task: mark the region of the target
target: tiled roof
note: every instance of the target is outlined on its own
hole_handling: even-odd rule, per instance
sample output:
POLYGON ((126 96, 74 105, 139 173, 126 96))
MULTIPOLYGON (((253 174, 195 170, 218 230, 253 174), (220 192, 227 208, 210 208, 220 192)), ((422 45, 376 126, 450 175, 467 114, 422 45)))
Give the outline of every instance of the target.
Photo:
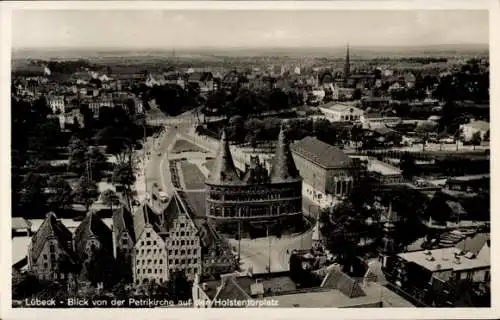
POLYGON ((319 165, 324 168, 330 168, 346 166, 352 164, 352 159, 347 156, 343 151, 336 147, 330 145, 312 137, 306 137, 290 146, 292 151, 306 159, 319 165))
POLYGON ((220 145, 207 182, 211 184, 219 185, 222 184, 240 184, 241 181, 235 166, 233 160, 230 150, 229 143, 227 139, 225 130, 223 130, 220 142, 220 145))
POLYGON ((131 239, 135 243, 136 240, 134 227, 133 222, 133 217, 130 211, 124 206, 114 211, 112 219, 113 221, 114 236, 117 237, 124 231, 126 231, 131 239))
POLYGON ((355 298, 363 296, 367 296, 358 282, 350 277, 346 274, 341 271, 337 268, 331 268, 329 272, 325 277, 320 287, 327 288, 336 289, 340 291, 345 295, 351 298, 355 298))
POLYGON ((72 241, 72 234, 62 223, 56 216, 53 212, 49 212, 46 218, 33 236, 31 240, 31 251, 30 253, 32 258, 37 259, 41 252, 45 244, 48 239, 54 237, 58 242, 61 248, 64 248, 69 256, 73 256, 73 252, 71 247, 72 241))
POLYGON ((75 231, 75 249, 79 255, 82 255, 85 251, 86 242, 91 238, 95 237, 99 241, 101 248, 111 253, 113 249, 112 236, 112 232, 104 222, 93 212, 89 212, 84 219, 80 224, 75 231))
POLYGON ((284 128, 282 127, 279 134, 278 143, 276 149, 275 154, 272 160, 272 163, 270 175, 271 182, 276 183, 292 181, 296 181, 301 179, 299 172, 296 166, 288 143, 285 136, 284 128))

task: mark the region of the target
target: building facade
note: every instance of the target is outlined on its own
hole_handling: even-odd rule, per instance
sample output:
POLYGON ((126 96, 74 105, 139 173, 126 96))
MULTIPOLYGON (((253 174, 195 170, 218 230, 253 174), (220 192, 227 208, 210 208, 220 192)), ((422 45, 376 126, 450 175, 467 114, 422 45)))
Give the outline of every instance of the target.
POLYGON ((339 149, 312 137, 307 137, 294 143, 291 147, 294 160, 303 178, 303 194, 321 204, 325 198, 332 196, 335 198, 342 198, 348 195, 351 191, 361 173, 361 162, 357 159, 352 159, 339 149))
POLYGON ((37 231, 32 237, 28 247, 28 269, 40 279, 45 280, 55 280, 64 278, 65 274, 59 271, 59 263, 64 255, 70 261, 75 261, 75 255, 73 249, 73 241, 72 234, 61 222, 54 213, 50 212, 37 231))
POLYGON ((134 215, 134 231, 137 237, 132 257, 132 263, 134 284, 138 286, 153 282, 158 284, 168 281, 173 273, 177 270, 184 271, 188 279, 193 279, 195 274, 199 273, 201 269, 201 249, 200 240, 196 226, 183 206, 178 196, 174 193, 164 210, 159 213, 146 204, 141 205, 134 215))
POLYGON ((321 112, 325 115, 326 119, 331 122, 335 122, 352 121, 350 122, 360 121, 360 120, 364 113, 363 110, 357 108, 353 106, 342 104, 332 103, 334 104, 328 104, 320 107, 321 112))
POLYGON ((302 179, 296 167, 288 144, 285 138, 284 128, 281 129, 275 154, 271 162, 271 168, 269 172, 258 157, 252 157, 250 164, 246 166, 245 172, 241 172, 235 167, 225 132, 223 131, 218 152, 211 172, 206 182, 206 214, 208 218, 216 223, 223 222, 237 222, 241 221, 254 222, 285 219, 291 216, 302 216, 302 198, 301 194, 302 184, 302 179))

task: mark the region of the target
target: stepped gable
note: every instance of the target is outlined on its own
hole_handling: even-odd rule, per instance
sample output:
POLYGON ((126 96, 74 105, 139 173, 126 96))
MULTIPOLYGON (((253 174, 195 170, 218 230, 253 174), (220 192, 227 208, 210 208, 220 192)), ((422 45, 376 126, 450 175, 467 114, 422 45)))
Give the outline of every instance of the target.
POLYGON ((245 184, 261 184, 269 182, 269 175, 267 170, 260 161, 257 156, 252 156, 250 160, 250 165, 248 165, 242 179, 245 184))
POLYGON ((104 222, 98 217, 96 213, 91 211, 86 216, 77 228, 75 232, 75 250, 80 254, 85 253, 86 241, 92 238, 96 238, 100 243, 102 248, 111 252, 113 247, 112 240, 112 232, 104 222))
POLYGON ((46 218, 41 225, 37 231, 33 236, 31 240, 31 256, 33 259, 37 259, 41 253, 46 242, 48 240, 51 238, 55 238, 58 242, 60 246, 68 255, 71 259, 73 256, 73 252, 71 248, 72 244, 72 233, 63 225, 61 221, 57 219, 55 213, 49 212, 46 216, 46 218))
POLYGON ((296 166, 288 143, 285 136, 285 130, 283 124, 280 131, 277 145, 274 157, 273 156, 270 177, 272 183, 279 183, 299 180, 301 178, 298 170, 296 166))
POLYGON ((232 156, 230 150, 229 143, 227 139, 225 130, 223 129, 221 137, 219 149, 218 149, 216 158, 209 176, 207 183, 215 185, 223 185, 240 184, 241 182, 238 172, 234 164, 232 156))
POLYGON ((133 216, 129 210, 124 206, 114 211, 112 216, 113 226, 115 232, 114 234, 117 238, 123 231, 127 231, 134 244, 136 241, 135 231, 134 229, 133 216))

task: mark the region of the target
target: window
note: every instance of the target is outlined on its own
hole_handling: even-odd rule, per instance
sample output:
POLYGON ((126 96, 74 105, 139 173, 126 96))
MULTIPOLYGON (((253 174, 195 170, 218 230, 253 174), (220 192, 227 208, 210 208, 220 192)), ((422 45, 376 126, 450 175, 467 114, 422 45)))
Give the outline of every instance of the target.
POLYGON ((159 264, 162 264, 163 262, 163 260, 161 259, 159 259, 159 264))
POLYGON ((153 254, 156 254, 157 249, 153 249, 153 254))
MULTIPOLYGON (((162 272, 163 270, 163 269, 159 269, 159 273, 164 273, 162 272)), ((164 279, 161 279, 161 283, 163 280, 164 279)))
POLYGON ((191 245, 194 245, 194 240, 191 240, 191 245))
POLYGON ((188 255, 192 254, 191 253, 191 249, 188 249, 187 252, 188 255))
POLYGON ((193 249, 193 254, 197 254, 197 249, 193 249))
MULTIPOLYGON (((197 262, 197 258, 194 258, 193 261, 194 264, 198 263, 197 262)), ((196 271, 195 270, 195 272, 196 272, 196 271)))
POLYGON ((191 259, 187 259, 187 263, 190 264, 191 264, 191 259))
POLYGON ((157 260, 155 258, 153 261, 153 264, 157 264, 157 260))
POLYGON ((147 232, 146 234, 146 238, 150 238, 150 232, 147 232))
POLYGON ((181 255, 184 256, 185 254, 185 250, 181 250, 181 255))
POLYGON ((124 240, 123 238, 121 242, 122 244, 123 245, 127 245, 128 243, 128 241, 125 237, 124 240))
POLYGON ((170 265, 174 262, 173 261, 172 259, 169 259, 169 263, 170 265))
POLYGON ((157 243, 155 239, 153 242, 153 245, 156 245, 157 243))
POLYGON ((146 274, 146 269, 145 268, 141 269, 143 270, 142 273, 145 274, 146 274))
POLYGON ((152 273, 152 269, 148 269, 148 274, 151 274, 152 273))
POLYGON ((172 255, 172 250, 168 250, 168 255, 172 255))
POLYGON ((148 265, 150 265, 152 260, 150 259, 148 259, 147 262, 148 265))
POLYGON ((155 274, 159 273, 156 271, 158 271, 155 267, 154 272, 155 274))
POLYGON ((185 245, 185 240, 181 240, 181 244, 182 246, 185 245))
POLYGON ((176 248, 175 253, 175 255, 178 255, 178 250, 176 248))
POLYGON ((169 237, 169 233, 166 233, 165 236, 167 239, 169 237))
POLYGON ((191 234, 188 232, 186 232, 186 236, 189 236, 191 234))
POLYGON ((191 273, 192 271, 191 267, 190 269, 189 267, 187 270, 188 273, 191 273))
POLYGON ((184 230, 183 232, 182 230, 180 233, 180 237, 181 235, 183 237, 185 234, 184 230))
POLYGON ((151 253, 151 249, 147 249, 147 254, 150 254, 151 253))
POLYGON ((48 263, 44 263, 43 266, 44 268, 48 268, 48 263))
POLYGON ((138 269, 137 272, 137 274, 140 274, 140 269, 138 269))
POLYGON ((198 270, 196 269, 198 268, 194 268, 193 271, 195 273, 197 273, 198 270))
POLYGON ((49 249, 51 253, 55 252, 55 246, 52 244, 51 244, 49 249))
POLYGON ((179 236, 179 232, 176 232, 176 236, 178 237, 179 236))
POLYGON ((147 246, 151 245, 151 241, 147 240, 149 241, 146 241, 146 245, 149 245, 147 246))
POLYGON ((175 259, 175 264, 179 264, 179 260, 177 259, 175 259))
POLYGON ((181 264, 184 265, 185 263, 185 259, 181 259, 181 264))
POLYGON ((171 274, 174 272, 172 268, 170 268, 169 271, 170 275, 171 274))
POLYGON ((144 246, 144 241, 141 241, 141 246, 144 246))
POLYGON ((47 255, 45 253, 43 256, 44 261, 45 260, 47 259, 47 255))
POLYGON ((141 254, 144 254, 144 249, 141 249, 141 254))
POLYGON ((182 222, 180 225, 180 228, 184 228, 185 226, 184 222, 183 224, 182 222))

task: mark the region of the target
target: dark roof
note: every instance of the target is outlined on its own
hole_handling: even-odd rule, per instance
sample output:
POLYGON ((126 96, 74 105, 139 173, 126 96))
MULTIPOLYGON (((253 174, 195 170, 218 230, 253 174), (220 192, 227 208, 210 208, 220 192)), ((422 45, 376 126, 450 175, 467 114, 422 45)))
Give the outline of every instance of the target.
POLYGON ((358 281, 357 281, 341 271, 337 268, 331 268, 325 277, 321 286, 321 287, 326 288, 336 289, 340 291, 345 295, 351 298, 355 298, 363 296, 366 296, 366 294, 361 287, 358 281))
POLYGON ((271 168, 270 177, 272 183, 276 183, 292 181, 296 181, 301 178, 296 166, 288 143, 285 136, 284 128, 282 127, 279 134, 278 143, 276 149, 275 154, 272 160, 272 164, 271 168))
POLYGON ((319 165, 324 168, 330 168, 346 166, 352 163, 352 159, 347 156, 343 151, 338 148, 323 142, 313 137, 308 136, 299 141, 295 142, 291 147, 292 151, 306 159, 319 165))
POLYGON ((232 156, 230 150, 229 143, 227 139, 225 129, 222 132, 219 148, 207 182, 211 184, 219 185, 222 184, 240 184, 241 182, 240 178, 234 164, 232 156))
POLYGON ((214 299, 221 300, 246 300, 251 299, 251 296, 237 283, 233 277, 226 277, 221 280, 222 281, 222 285, 216 295, 214 299))
POLYGON ((32 258, 37 259, 41 252, 46 242, 50 238, 55 238, 58 242, 61 248, 63 248, 70 257, 73 256, 72 245, 72 234, 62 223, 56 216, 53 212, 49 212, 41 225, 37 231, 33 236, 31 240, 31 249, 30 254, 32 258))
POLYGON ((135 244, 136 240, 132 214, 126 207, 122 206, 122 207, 114 211, 112 219, 113 221, 113 225, 114 233, 115 237, 119 237, 122 232, 127 232, 129 236, 135 244))
POLYGON ((86 242, 91 238, 95 237, 99 241, 101 248, 111 253, 113 250, 112 232, 104 222, 99 218, 95 212, 89 212, 84 219, 80 224, 75 231, 75 249, 80 256, 85 252, 86 242))

